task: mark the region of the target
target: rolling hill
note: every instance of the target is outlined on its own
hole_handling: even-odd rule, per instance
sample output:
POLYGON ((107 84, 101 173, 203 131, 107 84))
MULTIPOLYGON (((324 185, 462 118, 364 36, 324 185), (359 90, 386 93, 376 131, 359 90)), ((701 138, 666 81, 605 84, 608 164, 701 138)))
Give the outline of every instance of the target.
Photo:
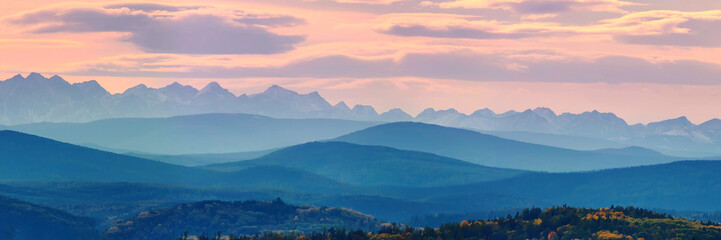
POLYGON ((413 122, 400 122, 375 126, 339 137, 333 140, 358 144, 386 146, 406 150, 421 151, 454 158, 486 166, 534 171, 560 172, 583 171, 653 164, 670 162, 676 160, 672 157, 662 156, 629 156, 599 152, 573 150, 515 141, 467 130, 413 122))
POLYGON ((578 150, 593 150, 609 148, 621 148, 628 147, 628 145, 603 139, 588 137, 546 133, 532 132, 510 131, 484 131, 478 130, 479 132, 490 135, 497 136, 503 138, 522 142, 539 144, 544 145, 562 148, 578 150))
POLYGON ((115 221, 122 219, 129 219, 144 211, 171 207, 183 203, 213 200, 231 201, 248 200, 256 200, 269 201, 280 197, 287 203, 295 205, 306 205, 339 207, 353 209, 369 214, 377 218, 387 221, 403 221, 413 216, 431 214, 447 210, 451 208, 441 208, 438 204, 422 202, 414 198, 409 200, 387 197, 380 193, 349 193, 345 194, 327 193, 312 193, 286 190, 254 189, 206 188, 158 184, 136 183, 66 182, 5 182, 0 185, 0 194, 25 201, 62 210, 77 215, 91 217, 96 220, 98 228, 104 230, 112 226, 115 221))
MULTIPOLYGON (((707 211, 720 210, 717 203, 721 201, 721 178, 717 173, 721 171, 721 161, 689 161, 588 172, 560 173, 525 173, 513 170, 490 168, 436 155, 378 146, 363 146, 339 142, 315 142, 283 149, 247 163, 241 162, 236 171, 224 172, 179 166, 85 148, 35 136, 11 131, 0 131, 0 165, 0 181, 34 181, 24 185, 37 187, 6 188, 0 185, 1 194, 36 202, 52 202, 53 206, 93 206, 106 212, 101 216, 106 219, 116 216, 108 207, 136 210, 186 200, 272 198, 276 196, 290 197, 294 203, 349 207, 386 218, 398 219, 415 215, 448 212, 463 212, 536 206, 562 205, 585 206, 633 205, 648 208, 707 211), (59 182, 92 182, 85 186, 66 191, 55 185, 59 182), (148 190, 142 183, 173 185, 148 190), (118 188, 111 182, 128 182, 128 187, 118 188), (88 198, 89 203, 73 205, 88 198), (122 205, 133 201, 135 205, 122 205), (43 184, 51 184, 39 190, 43 184), (486 182, 471 183, 478 180, 486 182)), ((604 151, 602 155, 619 157, 656 156, 657 153, 637 148, 604 151)), ((449 135, 463 137, 463 133, 449 135)))
POLYGON ((122 154, 153 160, 173 164, 187 166, 200 166, 223 163, 254 159, 268 154, 278 149, 271 149, 269 150, 254 151, 246 152, 226 153, 204 154, 171 155, 162 155, 142 153, 126 152, 122 154))
POLYGON ((182 235, 186 231, 191 235, 209 234, 213 235, 219 231, 227 234, 232 233, 237 235, 252 234, 275 231, 321 232, 330 228, 339 228, 343 227, 368 231, 375 231, 381 228, 381 222, 370 216, 355 211, 338 208, 303 206, 303 207, 288 205, 279 199, 268 202, 254 201, 234 202, 210 201, 182 204, 169 208, 144 212, 133 218, 123 221, 119 221, 116 225, 105 232, 103 239, 143 240, 148 239, 173 239, 182 235))
POLYGON ((564 203, 577 206, 601 206, 610 204, 642 206, 646 208, 653 208, 687 210, 699 210, 710 211, 721 210, 717 203, 721 200, 721 177, 717 175, 721 168, 721 161, 685 161, 666 164, 599 171, 595 172, 559 174, 532 174, 511 180, 500 181, 495 185, 485 185, 486 190, 526 198, 539 198, 556 203, 564 203))
POLYGON ((12 131, 0 131, 0 164, 5 167, 0 168, 0 180, 9 181, 82 181, 156 183, 194 186, 244 188, 252 189, 265 188, 271 189, 278 188, 305 191, 330 191, 350 188, 344 184, 341 184, 329 179, 296 169, 278 166, 259 166, 232 173, 226 173, 180 166, 112 153, 77 146, 40 137, 12 131))
POLYGON ((596 152, 608 154, 627 156, 650 157, 664 157, 665 155, 661 153, 647 148, 639 147, 627 147, 623 148, 613 148, 599 149, 594 151, 596 152))
POLYGON ((99 235, 94 227, 95 223, 91 218, 75 216, 55 209, 44 207, 30 203, 0 196, 0 239, 15 239, 19 240, 42 239, 73 240, 87 240, 98 239, 99 235))
MULTIPOLYGON (((698 211, 717 211, 721 209, 718 204, 721 199, 721 178, 718 174, 721 169, 721 161, 682 161, 665 164, 615 169, 590 172, 560 173, 530 173, 513 178, 494 182, 455 186, 438 187, 419 190, 403 197, 410 199, 423 198, 431 202, 445 202, 460 207, 475 208, 467 204, 489 195, 499 195, 514 199, 524 199, 534 206, 556 206, 566 204, 573 206, 600 207, 612 205, 630 205, 653 209, 693 210, 698 211)), ((495 208, 520 207, 516 204, 495 205, 495 208)))
POLYGON ((135 152, 168 155, 218 153, 228 153, 265 150, 319 140, 328 139, 376 125, 376 123, 328 119, 279 119, 247 114, 205 114, 160 118, 129 118, 100 120, 87 123, 39 123, 6 127, 7 129, 36 135, 78 145, 101 146, 108 149, 122 149, 135 152))
POLYGON ((508 178, 524 173, 523 171, 487 167, 436 155, 420 152, 399 150, 387 147, 358 145, 342 142, 312 142, 282 149, 256 159, 208 166, 207 169, 226 171, 233 171, 240 170, 255 166, 282 166, 300 169, 341 182, 363 186, 379 185, 413 187, 454 185, 497 180, 508 178))

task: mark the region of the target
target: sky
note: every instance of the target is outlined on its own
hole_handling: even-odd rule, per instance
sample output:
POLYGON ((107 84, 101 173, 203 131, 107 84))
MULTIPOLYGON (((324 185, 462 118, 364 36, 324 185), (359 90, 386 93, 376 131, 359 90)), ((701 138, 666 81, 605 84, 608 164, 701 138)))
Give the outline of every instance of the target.
POLYGON ((71 82, 96 80, 110 92, 118 93, 141 82, 154 88, 177 82, 200 88, 213 80, 237 94, 260 92, 274 83, 302 93, 317 91, 333 104, 341 100, 349 104, 368 104, 380 111, 398 107, 414 115, 429 107, 440 109, 454 108, 466 114, 485 107, 500 112, 548 106, 558 113, 592 111, 612 112, 632 123, 644 123, 683 116, 698 124, 721 115, 721 34, 721 1, 715 0, 289 0, 124 1, 120 2, 96 1, 74 2, 44 0, 25 1, 3 1, 0 10, 0 79, 7 79, 18 73, 38 72, 47 75, 59 75, 71 82))

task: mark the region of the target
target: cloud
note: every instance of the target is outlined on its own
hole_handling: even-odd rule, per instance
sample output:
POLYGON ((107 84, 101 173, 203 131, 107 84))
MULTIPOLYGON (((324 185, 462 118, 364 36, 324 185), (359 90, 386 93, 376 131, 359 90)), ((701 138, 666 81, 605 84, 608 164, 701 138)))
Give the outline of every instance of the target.
POLYGON ((635 26, 641 29, 650 29, 646 31, 630 32, 627 34, 618 34, 614 36, 614 39, 620 42, 633 44, 656 45, 688 46, 707 47, 721 47, 721 11, 693 12, 657 11, 653 11, 631 14, 620 21, 609 21, 613 24, 629 26, 635 26))
POLYGON ((260 25, 270 27, 292 27, 308 23, 303 19, 291 16, 277 16, 264 14, 264 15, 248 13, 241 12, 237 18, 233 19, 233 21, 244 24, 249 25, 260 25))
POLYGON ((79 47, 85 45, 81 42, 73 41, 69 40, 55 39, 4 39, 0 38, 0 46, 5 45, 21 46, 30 47, 36 48, 41 47, 51 48, 56 47, 79 47))
POLYGON ((513 39, 567 35, 571 36, 592 35, 607 36, 621 43, 655 45, 691 46, 700 47, 721 47, 721 16, 721 11, 689 12, 670 11, 648 11, 631 13, 615 18, 605 19, 596 23, 587 25, 562 25, 557 23, 538 21, 505 22, 482 19, 474 16, 449 14, 418 14, 414 13, 400 14, 388 14, 378 18, 375 28, 382 33, 399 36, 420 36, 438 38, 499 39, 513 39))
POLYGON ((524 51, 493 53, 480 53, 469 50, 461 50, 440 53, 409 53, 398 59, 386 58, 373 58, 369 59, 340 55, 332 55, 293 61, 279 66, 263 67, 242 67, 222 66, 214 63, 204 64, 207 60, 197 60, 195 64, 177 64, 188 60, 178 61, 176 56, 148 56, 139 58, 111 59, 98 63, 86 63, 67 74, 78 75, 109 76, 224 78, 278 77, 283 78, 371 78, 410 77, 489 82, 523 81, 528 82, 618 83, 650 83, 700 85, 721 85, 721 65, 691 60, 653 61, 635 57, 611 55, 597 58, 583 58, 563 55, 545 51, 524 51))
POLYGON ((442 29, 434 29, 426 26, 418 25, 393 25, 389 29, 381 30, 381 32, 392 35, 403 36, 420 36, 442 38, 460 38, 483 39, 514 39, 530 37, 531 35, 520 33, 502 33, 492 32, 487 30, 456 26, 448 26, 442 29))
POLYGON ((544 14, 577 11, 606 12, 611 12, 620 13, 627 12, 621 7, 639 5, 631 2, 618 0, 485 0, 481 1, 477 0, 455 0, 457 1, 434 2, 428 1, 421 3, 425 6, 435 6, 446 9, 453 8, 486 9, 500 9, 509 10, 525 14, 544 14))
POLYGON ((286 52, 294 49, 293 45, 303 41, 305 37, 281 35, 271 32, 271 28, 281 26, 285 27, 303 24, 304 20, 290 16, 276 16, 208 7, 181 6, 135 3, 137 4, 115 4, 102 7, 85 5, 44 9, 24 13, 4 19, 5 22, 22 27, 36 34, 66 32, 76 33, 95 32, 125 32, 131 34, 124 40, 132 43, 148 53, 212 54, 270 54, 286 52))
POLYGON ((103 6, 108 9, 118 9, 127 8, 131 10, 146 11, 144 12, 161 11, 176 12, 203 8, 203 6, 177 6, 161 4, 153 3, 145 3, 140 2, 136 3, 114 3, 103 6))
POLYGON ((439 38, 457 38, 480 39, 517 39, 535 37, 541 37, 569 33, 574 31, 572 28, 561 26, 555 23, 541 22, 524 22, 520 23, 504 22, 484 19, 474 16, 451 14, 408 13, 404 14, 388 14, 380 17, 375 25, 377 31, 386 34, 400 36, 419 36, 439 38))
POLYGON ((342 3, 353 3, 372 4, 390 4, 403 1, 404 0, 335 0, 335 2, 342 3))

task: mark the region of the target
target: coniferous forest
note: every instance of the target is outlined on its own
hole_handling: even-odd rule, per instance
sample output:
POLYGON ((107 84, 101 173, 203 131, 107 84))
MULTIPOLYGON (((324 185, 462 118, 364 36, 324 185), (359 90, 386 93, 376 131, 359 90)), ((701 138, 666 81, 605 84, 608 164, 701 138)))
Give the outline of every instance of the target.
MULTIPOLYGON (((332 228, 325 231, 306 234, 294 232, 288 233, 269 232, 264 234, 239 236, 218 234, 210 236, 202 233, 197 239, 266 240, 417 240, 472 239, 498 240, 513 239, 542 239, 555 240, 578 239, 608 240, 623 239, 721 239, 721 225, 709 222, 690 221, 671 217, 667 215, 635 207, 616 207, 596 209, 590 209, 566 207, 554 207, 545 209, 535 208, 525 209, 512 216, 487 220, 469 220, 460 222, 443 224, 438 228, 417 228, 395 224, 386 225, 376 232, 368 232, 360 230, 351 230, 344 228, 332 228)), ((178 240, 195 239, 186 235, 178 237, 178 240)))

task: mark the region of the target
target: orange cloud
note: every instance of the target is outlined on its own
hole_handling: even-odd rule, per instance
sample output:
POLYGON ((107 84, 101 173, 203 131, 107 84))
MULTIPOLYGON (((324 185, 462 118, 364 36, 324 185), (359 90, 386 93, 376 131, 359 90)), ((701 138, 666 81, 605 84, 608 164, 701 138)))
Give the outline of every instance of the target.
POLYGON ((391 3, 403 1, 404 0, 335 0, 336 2, 343 3, 354 3, 373 4, 391 4, 391 3))
POLYGON ((401 36, 420 36, 444 38, 495 39, 510 39, 543 37, 563 35, 604 35, 616 38, 619 42, 629 43, 663 45, 677 45, 707 47, 714 47, 721 46, 721 32, 717 31, 721 26, 721 10, 698 12, 660 11, 650 11, 630 13, 617 18, 606 19, 592 25, 563 25, 558 23, 538 21, 506 22, 483 19, 474 16, 447 14, 412 13, 384 15, 378 18, 375 28, 384 33, 401 36))
POLYGON ((218 8, 206 6, 188 6, 141 3, 115 3, 111 4, 75 4, 56 6, 25 12, 4 18, 0 21, 20 27, 26 32, 37 34, 58 33, 80 33, 117 32, 130 33, 125 40, 148 52, 161 53, 206 54, 268 54, 284 52, 294 49, 294 45, 303 41, 303 36, 280 35, 270 31, 274 27, 287 27, 304 23, 304 20, 287 15, 276 16, 262 13, 249 13, 242 10, 218 8))
POLYGON ((0 39, 0 45, 26 46, 41 47, 51 48, 52 47, 78 47, 84 45, 84 43, 76 41, 69 40, 55 39, 0 39))
POLYGON ((512 10, 517 12, 533 14, 541 14, 561 12, 574 11, 612 12, 619 13, 627 12, 621 7, 639 5, 631 2, 618 0, 455 0, 457 1, 443 2, 438 3, 429 1, 422 2, 422 5, 429 6, 437 6, 441 8, 463 8, 476 9, 480 8, 497 9, 512 10))

